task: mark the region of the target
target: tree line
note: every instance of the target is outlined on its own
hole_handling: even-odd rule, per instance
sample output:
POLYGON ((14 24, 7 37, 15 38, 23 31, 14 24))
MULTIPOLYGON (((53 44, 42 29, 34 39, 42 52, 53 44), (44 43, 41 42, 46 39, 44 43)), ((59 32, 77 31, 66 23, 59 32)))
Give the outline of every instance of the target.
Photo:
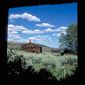
POLYGON ((77 54, 78 46, 78 44, 77 39, 78 41, 77 34, 78 36, 77 31, 78 31, 77 28, 77 24, 72 24, 69 26, 68 27, 66 30, 66 34, 62 33, 59 40, 60 44, 60 49, 69 49, 73 52, 71 53, 77 54))

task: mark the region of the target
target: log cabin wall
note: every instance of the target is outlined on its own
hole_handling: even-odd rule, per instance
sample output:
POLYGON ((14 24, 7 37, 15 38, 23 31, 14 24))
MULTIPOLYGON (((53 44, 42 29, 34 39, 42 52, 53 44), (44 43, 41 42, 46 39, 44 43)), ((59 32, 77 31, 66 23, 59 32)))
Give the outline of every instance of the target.
POLYGON ((29 43, 27 44, 23 46, 22 45, 22 50, 27 51, 25 52, 37 53, 41 53, 42 52, 42 48, 39 46, 32 43, 29 43))

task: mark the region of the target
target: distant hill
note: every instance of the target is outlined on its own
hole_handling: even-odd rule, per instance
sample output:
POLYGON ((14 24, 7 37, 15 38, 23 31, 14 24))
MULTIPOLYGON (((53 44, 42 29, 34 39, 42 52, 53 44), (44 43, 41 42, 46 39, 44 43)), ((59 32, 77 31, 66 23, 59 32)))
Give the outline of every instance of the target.
POLYGON ((52 50, 52 48, 44 45, 39 44, 35 44, 37 45, 41 47, 42 47, 42 51, 45 52, 43 51, 47 52, 48 50, 48 52, 52 50))
POLYGON ((19 43, 12 42, 8 42, 7 45, 7 47, 15 49, 20 49, 22 45, 19 43))
MULTIPOLYGON (((24 45, 28 43, 24 43, 14 42, 8 42, 8 45, 6 45, 10 48, 16 49, 19 50, 22 48, 20 47, 24 45)), ((43 45, 35 43, 33 44, 35 44, 41 47, 42 47, 42 51, 45 52, 50 52, 48 51, 56 52, 60 50, 56 48, 53 48, 43 45)))

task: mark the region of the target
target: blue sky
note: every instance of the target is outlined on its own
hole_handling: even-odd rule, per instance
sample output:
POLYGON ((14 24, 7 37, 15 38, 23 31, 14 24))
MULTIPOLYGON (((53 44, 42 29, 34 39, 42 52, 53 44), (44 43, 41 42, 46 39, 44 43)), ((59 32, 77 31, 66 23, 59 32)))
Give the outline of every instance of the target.
POLYGON ((62 33, 66 34, 66 29, 68 29, 68 26, 73 23, 77 23, 77 3, 71 3, 69 4, 64 4, 48 5, 31 6, 30 6, 14 8, 9 9, 8 27, 8 41, 23 42, 29 42, 29 40, 32 40, 33 43, 36 43, 46 45, 50 47, 57 48, 59 45, 59 41, 58 41, 61 34, 62 33))

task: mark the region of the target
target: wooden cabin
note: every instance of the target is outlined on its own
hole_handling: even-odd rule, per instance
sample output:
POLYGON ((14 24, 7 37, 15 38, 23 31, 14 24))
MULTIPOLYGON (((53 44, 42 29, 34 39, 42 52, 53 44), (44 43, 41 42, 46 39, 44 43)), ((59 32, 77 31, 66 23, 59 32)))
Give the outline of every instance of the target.
POLYGON ((31 41, 30 39, 29 43, 22 46, 21 49, 27 52, 34 53, 41 53, 42 51, 42 47, 39 46, 31 42, 31 41))

